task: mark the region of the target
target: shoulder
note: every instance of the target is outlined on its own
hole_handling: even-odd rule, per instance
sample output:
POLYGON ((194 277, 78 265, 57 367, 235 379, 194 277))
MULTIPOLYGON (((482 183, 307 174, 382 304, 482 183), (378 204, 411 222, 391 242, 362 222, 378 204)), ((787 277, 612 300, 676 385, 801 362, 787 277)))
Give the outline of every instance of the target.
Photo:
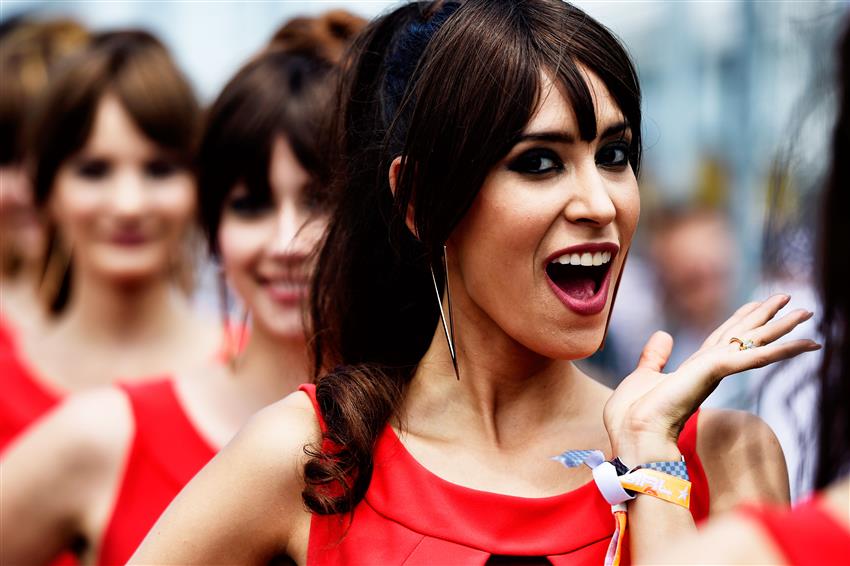
POLYGON ((123 453, 132 435, 134 426, 130 404, 124 392, 116 388, 108 387, 75 394, 68 397, 54 410, 43 417, 15 445, 31 443, 34 448, 49 450, 52 454, 49 459, 72 469, 78 469, 82 463, 89 469, 93 466, 102 465, 123 457, 123 453))
POLYGON ((134 563, 262 562, 274 555, 305 556, 310 517, 302 502, 303 478, 302 470, 307 458, 305 447, 321 441, 321 432, 311 402, 304 392, 296 392, 255 414, 236 436, 188 485, 166 510, 132 559, 134 563))
POLYGON ((786 504, 789 499, 788 477, 783 453, 776 436, 767 424, 758 416, 742 411, 705 409, 700 411, 697 436, 697 450, 710 486, 712 514, 725 510, 744 500, 772 501, 786 504))
POLYGON ((21 517, 30 509, 39 509, 42 522, 61 518, 81 521, 101 503, 109 501, 132 440, 134 427, 130 406, 122 391, 110 388, 70 396, 57 408, 43 417, 13 442, 3 454, 4 507, 21 517))
POLYGON ((271 451, 279 457, 287 459, 297 456, 299 461, 305 446, 321 441, 321 432, 317 415, 307 394, 301 391, 296 391, 281 400, 266 407, 254 415, 236 437, 233 443, 250 446, 263 446, 276 449, 271 451))
POLYGON ((730 513, 719 519, 712 520, 703 527, 698 532, 676 541, 665 550, 663 555, 653 557, 647 562, 654 564, 722 564, 727 565, 750 564, 784 564, 785 560, 763 528, 754 521, 739 513, 730 513))

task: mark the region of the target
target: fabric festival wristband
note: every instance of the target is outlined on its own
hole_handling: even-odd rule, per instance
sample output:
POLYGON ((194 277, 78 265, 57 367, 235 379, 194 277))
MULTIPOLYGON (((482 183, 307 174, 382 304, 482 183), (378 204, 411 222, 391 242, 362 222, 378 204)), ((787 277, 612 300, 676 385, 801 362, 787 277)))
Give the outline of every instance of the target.
POLYGON ((676 462, 655 462, 638 466, 623 473, 627 468, 618 458, 605 462, 603 453, 598 450, 570 450, 552 458, 570 468, 578 467, 583 464, 591 468, 595 482, 601 494, 610 505, 616 505, 634 499, 636 492, 652 496, 686 508, 690 507, 691 484, 684 461, 676 462))

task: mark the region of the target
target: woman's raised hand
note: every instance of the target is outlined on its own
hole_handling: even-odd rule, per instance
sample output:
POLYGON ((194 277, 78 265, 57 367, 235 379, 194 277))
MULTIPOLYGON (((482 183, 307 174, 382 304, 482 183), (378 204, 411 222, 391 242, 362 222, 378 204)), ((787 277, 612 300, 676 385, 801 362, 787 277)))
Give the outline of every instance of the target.
POLYGON ((666 374, 662 372, 672 350, 673 340, 669 334, 657 331, 647 342, 635 371, 624 379, 611 396, 604 410, 604 420, 615 456, 619 457, 628 465, 678 458, 677 439, 684 424, 723 378, 731 374, 763 366, 821 348, 815 341, 805 339, 776 342, 813 314, 800 308, 774 320, 775 315, 791 300, 788 295, 775 295, 763 302, 748 303, 740 308, 708 337, 701 347, 674 371, 666 374), (733 337, 743 342, 751 341, 754 347, 744 349, 733 337))

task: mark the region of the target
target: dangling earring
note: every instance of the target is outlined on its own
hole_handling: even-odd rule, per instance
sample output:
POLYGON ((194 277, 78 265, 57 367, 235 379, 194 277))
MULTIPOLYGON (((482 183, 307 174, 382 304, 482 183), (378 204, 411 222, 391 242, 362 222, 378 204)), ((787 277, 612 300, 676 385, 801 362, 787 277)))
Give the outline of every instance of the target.
POLYGON ((237 365, 237 361, 242 349, 246 326, 248 313, 246 308, 244 313, 242 323, 239 329, 238 336, 235 336, 234 327, 230 320, 229 292, 223 267, 219 264, 218 269, 218 285, 220 312, 224 337, 223 349, 222 353, 231 370, 235 370, 237 365))
POLYGON ((455 374, 458 381, 460 380, 454 336, 453 314, 448 271, 446 247, 444 243, 443 248, 443 264, 445 276, 446 293, 448 306, 448 325, 442 303, 442 297, 436 279, 433 264, 431 266, 431 273, 436 295, 441 321, 443 326, 449 349, 455 374))
POLYGON ((605 345, 609 328, 610 322, 620 283, 624 274, 624 270, 629 251, 629 249, 627 249, 624 254, 619 275, 615 284, 612 297, 611 304, 607 318, 603 337, 597 351, 603 350, 605 345))

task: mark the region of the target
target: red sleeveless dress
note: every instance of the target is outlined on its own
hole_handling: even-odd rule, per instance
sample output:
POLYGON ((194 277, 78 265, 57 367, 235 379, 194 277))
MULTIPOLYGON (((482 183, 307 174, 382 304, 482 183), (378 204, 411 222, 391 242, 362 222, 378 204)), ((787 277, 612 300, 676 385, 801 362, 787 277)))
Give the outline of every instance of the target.
POLYGON ((830 564, 843 564, 850 563, 850 530, 821 509, 819 500, 815 497, 790 510, 766 506, 762 507, 743 507, 742 512, 745 516, 759 524, 780 551, 788 563, 800 566, 820 566, 830 564))
MULTIPOLYGON (((356 506, 350 524, 346 517, 312 515, 307 560, 308 565, 331 564, 360 565, 422 565, 445 564, 483 565, 492 557, 545 557, 553 564, 585 564, 601 566, 616 525, 609 507, 592 481, 568 493, 544 498, 526 498, 492 493, 468 488, 443 480, 420 465, 403 446, 391 426, 387 425, 377 440, 374 453, 374 471, 365 498, 356 506)), ((679 446, 686 459, 693 484, 691 511, 696 521, 707 517, 709 497, 707 480, 696 450, 697 414, 687 422, 680 437, 679 446)), ((315 396, 315 385, 302 385, 300 389, 310 396, 323 432, 325 427, 315 396)))
POLYGON ((204 439, 189 419, 176 394, 172 380, 164 379, 135 384, 121 384, 131 403, 135 425, 135 434, 125 465, 124 474, 113 509, 102 538, 97 563, 101 565, 117 565, 126 563, 162 513, 178 493, 215 454, 216 450, 204 439))
POLYGON ((5 320, 0 319, 0 392, 0 455, 11 441, 34 421, 58 404, 64 396, 58 392, 50 389, 39 380, 21 357, 17 349, 14 329, 10 328, 5 320))

